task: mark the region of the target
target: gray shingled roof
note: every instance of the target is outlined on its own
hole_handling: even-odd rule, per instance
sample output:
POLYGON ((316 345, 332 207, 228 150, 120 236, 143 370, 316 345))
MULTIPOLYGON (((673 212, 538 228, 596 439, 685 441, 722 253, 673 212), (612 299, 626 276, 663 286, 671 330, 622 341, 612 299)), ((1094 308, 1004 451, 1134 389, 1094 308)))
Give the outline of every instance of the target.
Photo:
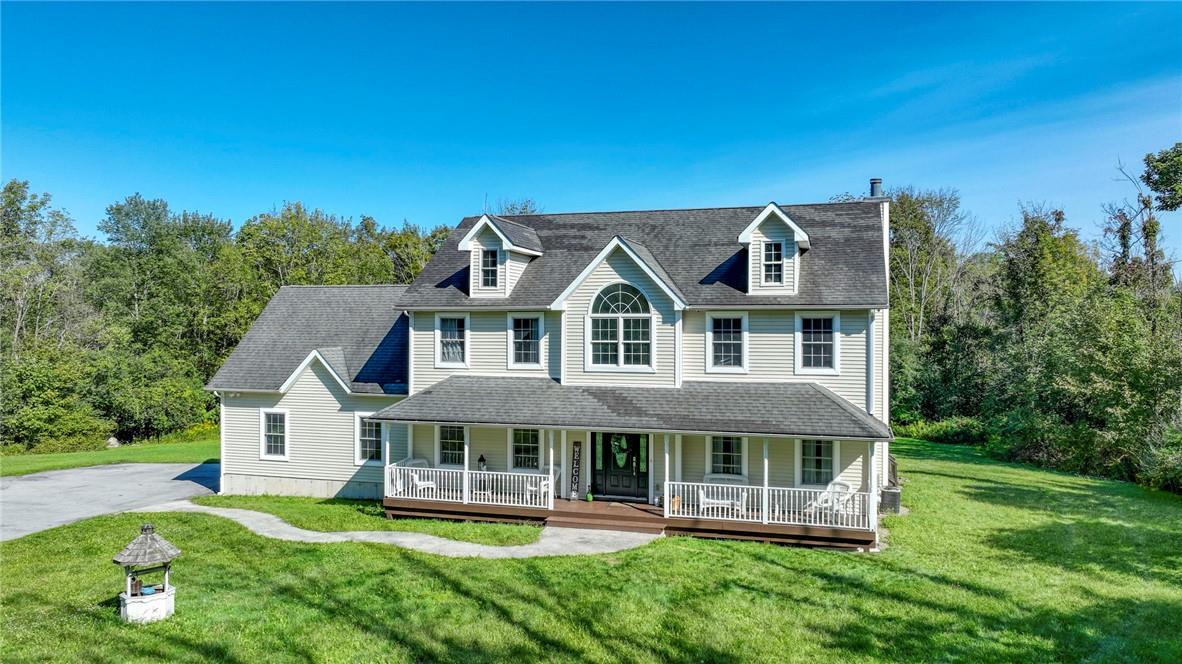
POLYGON ((804 437, 811 436, 884 440, 892 438, 889 427, 822 386, 812 383, 685 382, 681 388, 575 386, 560 384, 548 378, 521 378, 474 376, 453 376, 378 412, 374 418, 410 422, 449 422, 490 425, 648 430, 804 437))
POLYGON ((887 288, 880 202, 860 202, 780 206, 810 237, 812 247, 802 255, 799 292, 795 295, 746 295, 746 249, 737 242, 738 235, 766 206, 752 207, 510 216, 505 219, 534 228, 545 253, 531 260, 509 298, 467 298, 469 256, 457 249, 458 241, 480 217, 465 218, 407 291, 403 304, 408 308, 456 307, 545 307, 565 289, 616 234, 648 249, 692 306, 764 305, 887 307, 887 288))
POLYGON ((211 390, 277 390, 313 350, 318 350, 325 360, 351 387, 353 392, 379 394, 405 394, 407 390, 407 345, 408 317, 397 308, 407 286, 380 285, 376 286, 285 286, 277 292, 233 352, 206 387, 211 390))
POLYGON ((521 248, 542 253, 544 248, 536 231, 528 226, 496 215, 488 215, 490 219, 509 240, 513 244, 521 248))
POLYGON ((140 566, 161 564, 172 561, 181 554, 181 550, 157 534, 152 524, 143 524, 141 528, 141 534, 134 539, 119 553, 113 558, 113 562, 122 566, 140 566))

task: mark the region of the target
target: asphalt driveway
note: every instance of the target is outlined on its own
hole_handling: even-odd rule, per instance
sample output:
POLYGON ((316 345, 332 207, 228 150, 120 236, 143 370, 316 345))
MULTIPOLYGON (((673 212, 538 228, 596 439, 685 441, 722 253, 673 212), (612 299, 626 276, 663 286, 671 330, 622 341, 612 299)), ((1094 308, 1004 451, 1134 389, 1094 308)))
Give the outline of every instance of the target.
POLYGON ((219 479, 219 464, 153 464, 129 463, 51 471, 20 476, 0 477, 0 542, 88 518, 216 492, 219 479))

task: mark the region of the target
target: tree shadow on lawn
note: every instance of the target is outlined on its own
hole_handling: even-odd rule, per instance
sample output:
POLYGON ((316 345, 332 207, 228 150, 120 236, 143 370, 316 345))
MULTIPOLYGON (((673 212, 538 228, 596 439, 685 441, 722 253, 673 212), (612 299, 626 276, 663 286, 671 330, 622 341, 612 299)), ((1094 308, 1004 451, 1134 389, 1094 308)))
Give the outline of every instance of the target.
POLYGON ((1182 661, 1182 638, 1173 627, 1182 622, 1182 601, 1156 598, 1139 600, 1086 593, 1086 601, 1058 606, 1031 606, 1008 591, 936 573, 920 572, 880 557, 849 555, 850 565, 837 570, 819 569, 809 564, 791 565, 760 552, 751 555, 764 564, 779 566, 806 582, 801 589, 756 586, 749 590, 776 593, 783 601, 812 606, 819 619, 809 621, 808 628, 819 637, 827 648, 842 653, 841 659, 870 656, 895 661, 1049 661, 1097 658, 1102 661, 1182 661), (840 597, 848 599, 838 606, 819 599, 822 595, 811 590, 817 584, 828 589, 841 588, 840 597), (838 623, 822 618, 827 613, 853 614, 838 623))
POLYGON ((737 661, 723 649, 656 638, 648 639, 604 625, 603 618, 612 607, 612 598, 620 591, 604 578, 604 593, 590 601, 571 592, 564 574, 546 570, 546 559, 513 561, 458 561, 401 551, 390 551, 397 563, 357 587, 357 579, 335 580, 317 576, 305 578, 277 589, 284 599, 311 608, 333 622, 341 621, 374 637, 399 646, 415 661, 535 661, 541 659, 619 661, 737 661), (486 567, 509 565, 516 568, 513 573, 495 575, 479 574, 465 575, 474 564, 486 567), (359 593, 381 597, 380 609, 370 608, 350 599, 359 593), (398 583, 409 578, 415 580, 416 589, 404 593, 398 583), (427 585, 428 602, 418 586, 427 585))

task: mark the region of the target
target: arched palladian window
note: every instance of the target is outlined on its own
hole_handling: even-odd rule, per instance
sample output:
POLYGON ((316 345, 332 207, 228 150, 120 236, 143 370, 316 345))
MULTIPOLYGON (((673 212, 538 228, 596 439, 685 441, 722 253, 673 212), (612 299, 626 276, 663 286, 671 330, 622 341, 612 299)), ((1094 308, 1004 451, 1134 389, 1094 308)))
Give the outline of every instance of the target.
POLYGON ((591 365, 606 367, 651 367, 652 314, 648 299, 636 288, 623 282, 606 286, 594 299, 591 309, 591 365))

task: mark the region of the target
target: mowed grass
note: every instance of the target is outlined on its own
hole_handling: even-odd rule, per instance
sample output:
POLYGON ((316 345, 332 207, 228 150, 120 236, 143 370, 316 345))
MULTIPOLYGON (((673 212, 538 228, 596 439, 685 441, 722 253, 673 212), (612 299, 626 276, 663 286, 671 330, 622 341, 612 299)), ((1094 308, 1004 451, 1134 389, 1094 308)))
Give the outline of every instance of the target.
POLYGON ((0 456, 0 476, 21 475, 52 470, 121 463, 194 463, 217 462, 220 455, 218 432, 214 430, 210 437, 184 442, 144 442, 129 444, 113 449, 79 452, 0 456))
POLYGON ((649 661, 1007 661, 1182 662, 1182 498, 1126 484, 1076 477, 990 461, 971 449, 901 441, 891 449, 899 458, 910 515, 887 518, 891 546, 880 554, 851 554, 737 542, 666 538, 639 549, 605 556, 512 560, 448 559, 376 544, 301 545, 262 538, 223 518, 193 514, 152 514, 159 532, 185 550, 176 565, 177 614, 169 621, 136 628, 119 623, 116 598, 122 578, 110 558, 135 535, 144 515, 105 516, 0 544, 0 660, 9 661, 544 661, 644 662, 649 661))
POLYGON ((196 503, 209 506, 247 509, 274 514, 295 526, 309 530, 325 531, 380 530, 418 532, 456 540, 495 545, 521 545, 536 541, 541 531, 540 526, 507 524, 469 523, 429 519, 386 519, 381 505, 377 501, 265 496, 203 496, 192 500, 196 503))

